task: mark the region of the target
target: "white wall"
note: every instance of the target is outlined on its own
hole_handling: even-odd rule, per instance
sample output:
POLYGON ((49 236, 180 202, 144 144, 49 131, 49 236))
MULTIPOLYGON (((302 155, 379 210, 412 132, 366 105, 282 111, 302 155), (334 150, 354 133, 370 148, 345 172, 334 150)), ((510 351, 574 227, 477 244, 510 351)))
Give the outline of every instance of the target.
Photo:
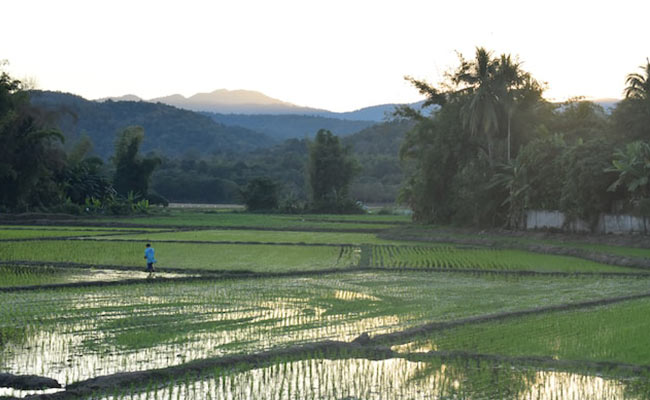
MULTIPOLYGON (((577 232, 590 232, 589 225, 583 221, 576 221, 565 227, 566 218, 563 212, 558 211, 536 210, 530 210, 526 212, 526 229, 555 229, 572 231, 577 232)), ((629 215, 616 215, 602 214, 599 219, 598 225, 596 229, 597 233, 612 233, 616 234, 629 233, 645 233, 643 218, 629 215)), ((648 224, 650 229, 650 221, 645 220, 648 224)))

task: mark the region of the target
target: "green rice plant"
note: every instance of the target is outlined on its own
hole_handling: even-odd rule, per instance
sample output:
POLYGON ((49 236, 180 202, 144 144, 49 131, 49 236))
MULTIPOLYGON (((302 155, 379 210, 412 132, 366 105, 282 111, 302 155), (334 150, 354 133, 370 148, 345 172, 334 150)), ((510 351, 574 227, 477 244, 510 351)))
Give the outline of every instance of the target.
POLYGON ((405 268, 432 268, 518 271, 555 272, 564 272, 568 273, 583 272, 599 273, 604 272, 641 272, 637 269, 608 265, 574 257, 535 253, 518 250, 512 250, 458 247, 454 246, 405 246, 375 245, 373 252, 374 258, 370 265, 380 267, 405 268))
MULTIPOLYGON (((166 268, 201 270, 240 270, 264 272, 299 271, 338 268, 345 268, 356 265, 357 259, 351 256, 340 259, 341 247, 225 244, 167 243, 153 243, 158 261, 157 267, 162 270, 166 268)), ((79 241, 50 241, 45 240, 25 242, 0 242, 0 261, 26 261, 69 262, 93 265, 115 265, 137 267, 144 267, 143 255, 145 242, 79 241)))
MULTIPOLYGON (((100 221, 108 223, 114 222, 122 224, 128 223, 136 225, 152 226, 159 225, 190 226, 238 227, 289 229, 325 229, 340 230, 371 229, 384 229, 394 227, 396 223, 405 223, 409 218, 400 216, 362 215, 343 216, 313 215, 254 214, 250 213, 231 213, 204 211, 172 210, 165 215, 122 218, 101 218, 100 221)), ((86 220, 97 223, 98 219, 86 220)))
POLYGON ((69 277, 75 272, 46 266, 42 267, 4 265, 0 267, 0 287, 24 286, 50 284, 55 283, 61 283, 69 281, 69 277))
POLYGON ((117 399, 142 400, 150 398, 161 399, 191 398, 208 399, 247 399, 251 398, 312 399, 412 399, 419 400, 435 398, 446 399, 458 398, 513 399, 547 398, 552 399, 577 398, 585 400, 608 399, 643 399, 650 386, 648 379, 629 380, 615 377, 604 377, 582 373, 538 370, 483 361, 444 361, 433 358, 415 361, 396 358, 384 360, 370 360, 354 357, 332 360, 303 355, 302 359, 294 360, 277 359, 271 366, 238 368, 234 371, 225 371, 216 367, 214 373, 207 376, 187 376, 168 385, 153 386, 144 382, 126 397, 103 397, 110 400, 117 399))
POLYGON ((650 258, 650 246, 638 246, 620 245, 609 243, 590 243, 591 236, 586 236, 582 239, 568 237, 561 240, 553 239, 542 239, 525 235, 518 236, 502 235, 496 232, 490 232, 489 237, 482 233, 461 233, 450 230, 446 227, 440 230, 430 226, 419 226, 411 225, 391 230, 389 235, 393 240, 401 238, 430 242, 456 240, 460 242, 467 241, 485 241, 504 248, 520 248, 524 246, 534 246, 545 245, 564 248, 584 250, 591 252, 629 257, 650 258))
POLYGON ((177 232, 130 234, 112 236, 107 239, 115 239, 148 240, 152 241, 163 240, 186 241, 199 241, 212 242, 216 241, 235 242, 260 242, 283 243, 330 244, 387 244, 395 242, 377 238, 375 234, 364 233, 326 232, 271 231, 223 229, 221 230, 197 230, 177 232))
POLYGON ((169 282, 66 288, 0 294, 0 329, 15 328, 26 332, 24 342, 7 341, 0 363, 0 369, 9 372, 40 374, 43 367, 49 376, 64 382, 68 373, 71 382, 91 378, 100 367, 103 374, 167 367, 196 359, 266 350, 270 348, 330 339, 351 341, 365 331, 373 335, 393 332, 427 323, 578 301, 596 299, 647 291, 647 281, 632 278, 602 279, 595 277, 510 277, 451 274, 376 272, 306 277, 188 282, 169 282), (37 356, 40 363, 32 363, 37 356))
POLYGON ((15 239, 45 238, 52 237, 73 237, 96 236, 110 234, 114 232, 119 232, 121 231, 92 230, 75 230, 69 229, 63 230, 55 229, 57 230, 41 229, 0 229, 0 240, 15 239))
POLYGON ((646 366, 650 366, 650 321, 647 317, 650 313, 650 299, 646 298, 603 306, 567 311, 539 314, 486 323, 470 324, 455 328, 432 333, 425 338, 412 343, 408 348, 416 348, 421 350, 456 351, 517 357, 546 357, 554 359, 601 362, 605 361, 646 366))

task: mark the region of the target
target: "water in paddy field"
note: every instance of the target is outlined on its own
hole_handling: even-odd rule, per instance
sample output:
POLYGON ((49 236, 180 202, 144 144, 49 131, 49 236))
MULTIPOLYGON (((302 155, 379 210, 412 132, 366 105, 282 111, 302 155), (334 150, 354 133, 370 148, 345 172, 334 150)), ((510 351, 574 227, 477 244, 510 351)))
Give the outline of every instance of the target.
POLYGON ((575 373, 521 369, 510 366, 461 362, 455 365, 436 362, 414 362, 403 359, 392 359, 377 361, 362 359, 328 360, 319 359, 280 363, 231 375, 217 373, 211 377, 197 381, 181 377, 176 382, 152 383, 149 390, 141 391, 127 389, 91 398, 108 400, 131 399, 346 399, 461 399, 465 398, 496 399, 594 399, 643 399, 648 389, 648 382, 636 382, 575 373))
MULTIPOLYGON (((269 297, 242 290, 235 293, 217 290, 209 284, 198 285, 169 285, 167 289, 137 285, 124 289, 103 288, 92 293, 70 292, 68 299, 61 299, 61 305, 49 320, 29 318, 28 329, 18 332, 0 346, 0 370, 4 372, 44 376, 55 379, 63 384, 81 381, 89 378, 121 372, 141 371, 183 364, 189 361, 238 353, 250 353, 269 349, 276 346, 330 339, 349 341, 354 339, 358 333, 398 325, 401 319, 396 316, 354 316, 338 314, 326 315, 326 309, 304 297, 269 297), (214 297, 206 294, 210 290, 214 290, 214 297), (198 294, 205 296, 198 301, 198 294)), ((336 289, 333 293, 335 299, 348 300, 373 298, 365 294, 336 289)), ((50 298, 49 291, 32 295, 30 303, 41 304, 50 298)), ((17 310, 16 317, 20 317, 21 310, 17 310)))
POLYGON ((40 266, 18 265, 19 266, 0 266, 0 287, 29 286, 41 285, 66 284, 88 282, 111 282, 127 280, 144 279, 148 279, 153 277, 170 279, 175 278, 192 276, 194 275, 161 272, 151 275, 143 270, 117 270, 86 268, 76 268, 44 266, 40 266))
MULTIPOLYGON (((483 299, 462 312, 456 299, 467 290, 477 291, 476 279, 447 276, 385 274, 381 273, 311 278, 286 278, 123 285, 0 293, 0 371, 16 374, 32 374, 54 378, 64 385, 120 372, 144 371, 172 366, 181 366, 189 361, 235 354, 252 354, 273 348, 326 340, 351 341, 364 331, 374 335, 397 331, 440 318, 457 318, 479 312, 483 299), (444 293, 456 293, 456 297, 439 295, 434 303, 427 301, 432 295, 444 293)), ((358 360, 322 360, 323 354, 306 354, 299 358, 317 358, 304 361, 284 362, 235 374, 231 371, 206 371, 208 378, 178 378, 178 382, 152 382, 145 393, 127 392, 98 394, 98 398, 150 398, 264 398, 363 399, 471 397, 478 398, 623 398, 644 398, 648 385, 644 379, 624 380, 584 373, 556 372, 497 365, 445 364, 431 361, 415 362, 399 359, 380 361, 358 360)), ((480 282, 500 294, 504 286, 513 287, 519 283, 489 278, 480 282)), ((556 287, 573 290, 575 283, 561 279, 556 287)), ((0 389, 0 395, 25 396, 25 392, 0 389)), ((602 282, 594 280, 598 292, 604 291, 602 282)), ((560 291, 552 291, 554 297, 564 301, 560 291)), ((633 280, 629 282, 645 287, 646 282, 633 280)), ((535 293, 522 285, 521 293, 535 293)), ((533 297, 529 304, 537 304, 539 298, 533 297)), ((429 350, 405 349, 410 352, 429 350)), ((506 292, 502 298, 512 299, 506 292)))

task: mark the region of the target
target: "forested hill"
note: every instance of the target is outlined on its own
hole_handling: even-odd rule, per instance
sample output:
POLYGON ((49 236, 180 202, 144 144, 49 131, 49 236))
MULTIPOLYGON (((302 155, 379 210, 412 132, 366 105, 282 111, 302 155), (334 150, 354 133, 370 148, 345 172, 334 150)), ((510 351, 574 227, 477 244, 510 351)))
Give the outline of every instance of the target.
POLYGON ((144 127, 145 135, 141 150, 145 153, 152 151, 171 157, 180 156, 188 152, 197 152, 203 155, 226 153, 241 153, 272 145, 275 141, 266 135, 241 127, 227 126, 201 114, 158 103, 123 101, 112 101, 100 102, 90 101, 78 96, 65 93, 45 91, 32 91, 30 94, 32 103, 55 114, 56 125, 63 131, 67 144, 74 144, 85 132, 92 140, 94 153, 105 159, 113 154, 116 135, 127 126, 138 125, 144 127))
POLYGON ((280 141, 292 138, 313 138, 318 130, 322 129, 326 129, 338 136, 344 136, 358 132, 377 123, 376 121, 345 120, 341 119, 316 116, 291 114, 287 115, 255 114, 232 114, 204 113, 214 120, 220 123, 231 126, 239 126, 263 133, 275 139, 280 141))
POLYGON ((378 124, 342 139, 343 144, 351 147, 354 154, 358 156, 361 155, 368 155, 398 157, 400 147, 404 139, 406 132, 414 127, 415 123, 410 120, 394 120, 378 124))

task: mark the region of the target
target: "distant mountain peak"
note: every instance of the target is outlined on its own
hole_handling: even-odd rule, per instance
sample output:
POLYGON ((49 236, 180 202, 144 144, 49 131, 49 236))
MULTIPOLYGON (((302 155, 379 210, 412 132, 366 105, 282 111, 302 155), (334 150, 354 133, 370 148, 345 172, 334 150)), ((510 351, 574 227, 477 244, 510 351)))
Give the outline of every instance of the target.
POLYGON ((281 105, 291 107, 298 107, 293 104, 276 99, 256 91, 246 90, 241 89, 235 90, 220 89, 207 93, 198 93, 186 99, 191 102, 197 102, 211 104, 216 104, 220 105, 224 104, 233 105, 252 105, 256 104, 261 105, 281 105))
POLYGON ((323 112, 324 110, 298 106, 278 99, 273 98, 257 91, 238 89, 239 90, 218 89, 211 92, 199 93, 193 95, 187 98, 180 95, 175 95, 156 98, 148 100, 151 102, 158 102, 189 110, 195 111, 221 113, 258 114, 303 114, 323 112))
POLYGON ((143 101, 143 99, 136 95, 132 94, 128 94, 126 95, 114 97, 108 97, 97 99, 94 101, 100 102, 104 102, 109 100, 114 101, 143 101))
MULTIPOLYGON (((145 100, 152 103, 160 103, 191 111, 221 114, 266 115, 285 115, 290 114, 312 116, 358 121, 371 121, 378 122, 390 117, 398 104, 385 104, 367 107, 349 112, 333 112, 322 109, 300 106, 271 97, 258 91, 241 89, 232 90, 226 89, 218 89, 213 91, 197 93, 189 97, 177 94, 145 100)), ((118 97, 111 97, 112 101, 142 101, 139 97, 132 95, 118 97)), ((418 106, 421 102, 410 104, 418 106)), ((98 100, 103 101, 109 98, 98 100)))

